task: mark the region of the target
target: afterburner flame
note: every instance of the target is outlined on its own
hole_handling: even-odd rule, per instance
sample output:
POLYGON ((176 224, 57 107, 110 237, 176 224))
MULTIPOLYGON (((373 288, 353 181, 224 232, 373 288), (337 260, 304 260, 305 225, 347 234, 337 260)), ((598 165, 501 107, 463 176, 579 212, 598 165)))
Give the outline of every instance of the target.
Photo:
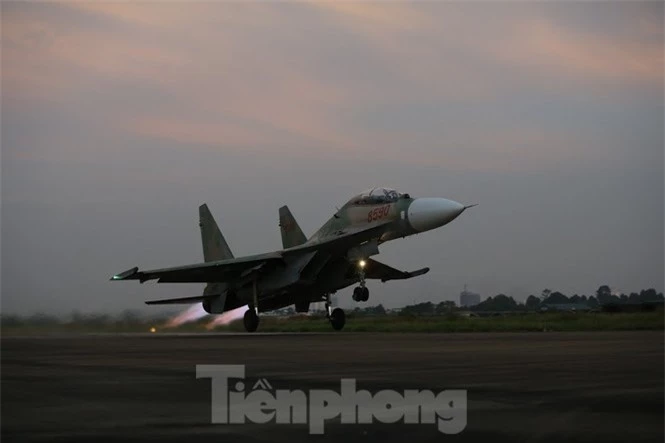
POLYGON ((189 322, 195 321, 209 314, 203 309, 202 303, 196 303, 181 313, 172 318, 168 320, 164 327, 176 327, 189 322))
POLYGON ((236 320, 243 318, 244 314, 248 309, 247 305, 225 312, 222 314, 217 316, 210 322, 206 325, 206 329, 211 330, 218 326, 226 325, 236 320))

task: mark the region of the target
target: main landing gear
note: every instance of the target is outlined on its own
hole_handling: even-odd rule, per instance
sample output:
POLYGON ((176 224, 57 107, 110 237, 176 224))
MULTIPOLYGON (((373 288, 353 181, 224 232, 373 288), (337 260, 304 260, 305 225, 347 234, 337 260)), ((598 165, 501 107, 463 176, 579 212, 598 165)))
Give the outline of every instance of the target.
POLYGON ((250 308, 245 312, 243 320, 245 329, 248 332, 254 332, 257 330, 259 323, 259 317, 253 308, 250 308))
POLYGON ((257 283, 255 279, 253 282, 253 303, 245 313, 243 319, 244 327, 247 332, 255 332, 257 329, 259 324, 258 307, 258 292, 257 283))
POLYGON ((325 301, 326 315, 332 326, 334 330, 340 330, 344 328, 345 322, 345 315, 344 311, 340 308, 331 309, 330 294, 325 294, 325 301))

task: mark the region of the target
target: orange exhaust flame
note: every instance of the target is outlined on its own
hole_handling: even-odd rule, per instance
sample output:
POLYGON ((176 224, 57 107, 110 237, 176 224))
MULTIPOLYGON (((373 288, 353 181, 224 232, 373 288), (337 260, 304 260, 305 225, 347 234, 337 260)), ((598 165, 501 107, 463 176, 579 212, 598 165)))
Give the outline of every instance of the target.
POLYGON ((227 325, 232 322, 239 319, 243 318, 244 314, 248 309, 247 305, 225 312, 222 314, 217 316, 211 321, 206 325, 206 329, 211 330, 218 326, 227 325))
POLYGON ((196 303, 181 313, 167 321, 164 327, 167 328, 177 327, 185 323, 195 321, 209 314, 203 309, 202 303, 196 303))

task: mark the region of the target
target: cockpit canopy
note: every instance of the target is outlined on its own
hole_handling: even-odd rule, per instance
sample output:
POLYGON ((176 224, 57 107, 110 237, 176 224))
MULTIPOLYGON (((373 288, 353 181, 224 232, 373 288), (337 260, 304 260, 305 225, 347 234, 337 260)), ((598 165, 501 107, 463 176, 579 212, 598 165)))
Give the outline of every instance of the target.
POLYGON ((396 201, 400 198, 409 198, 408 194, 402 194, 391 188, 380 187, 376 187, 365 191, 349 200, 345 206, 354 205, 367 205, 387 203, 391 203, 396 201))

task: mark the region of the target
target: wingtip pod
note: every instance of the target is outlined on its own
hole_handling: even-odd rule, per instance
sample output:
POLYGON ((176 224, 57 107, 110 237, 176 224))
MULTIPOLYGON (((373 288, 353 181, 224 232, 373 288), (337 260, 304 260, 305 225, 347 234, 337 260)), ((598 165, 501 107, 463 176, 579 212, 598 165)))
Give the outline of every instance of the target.
POLYGON ((115 275, 111 277, 111 281, 119 280, 123 280, 128 278, 134 275, 138 272, 138 267, 133 267, 133 268, 115 275))

